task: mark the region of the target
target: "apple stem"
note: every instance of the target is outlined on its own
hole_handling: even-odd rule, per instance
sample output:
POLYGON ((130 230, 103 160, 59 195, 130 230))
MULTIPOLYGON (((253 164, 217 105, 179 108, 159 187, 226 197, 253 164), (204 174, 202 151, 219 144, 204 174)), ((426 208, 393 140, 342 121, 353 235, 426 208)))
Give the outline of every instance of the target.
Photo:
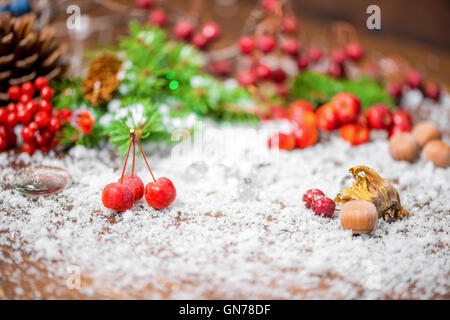
POLYGON ((154 181, 155 183, 156 181, 156 180, 150 167, 144 153, 143 152, 141 147, 138 141, 136 139, 136 142, 141 153, 147 166, 154 181))
POLYGON ((127 163, 127 162, 129 155, 132 143, 132 137, 130 140, 130 143, 127 154, 123 168, 122 174, 120 179, 120 183, 124 182, 123 181, 123 179, 127 163))

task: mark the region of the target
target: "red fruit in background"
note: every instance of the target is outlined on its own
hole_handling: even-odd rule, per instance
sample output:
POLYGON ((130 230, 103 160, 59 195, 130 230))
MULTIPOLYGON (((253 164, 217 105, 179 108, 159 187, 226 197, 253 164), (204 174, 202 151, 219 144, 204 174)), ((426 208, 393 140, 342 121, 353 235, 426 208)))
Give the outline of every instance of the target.
POLYGON ((410 127, 409 129, 401 126, 396 126, 394 125, 389 131, 389 138, 390 138, 399 133, 403 133, 408 132, 410 131, 410 127))
POLYGON ((53 94, 53 89, 51 87, 47 86, 43 88, 42 88, 40 92, 41 98, 48 101, 51 101, 53 94))
POLYGON ((356 42, 350 43, 346 46, 346 56, 352 60, 356 61, 362 58, 363 54, 363 50, 361 45, 359 43, 356 42))
POLYGON ((9 113, 13 113, 17 111, 17 105, 14 103, 10 102, 6 107, 6 108, 8 112, 9 113))
POLYGON ((344 69, 343 65, 332 62, 333 63, 330 63, 328 71, 329 75, 336 78, 342 78, 345 76, 344 69))
POLYGON ((22 152, 27 153, 30 155, 32 155, 36 150, 36 146, 32 143, 28 142, 24 142, 24 144, 22 146, 22 152))
MULTIPOLYGON (((30 101, 25 104, 25 108, 28 112, 32 114, 36 113, 40 109, 38 104, 33 100, 30 101)), ((49 111, 49 108, 43 108, 45 109, 40 111, 49 111)), ((42 99, 41 101, 43 101, 42 99)), ((51 108, 50 109, 51 111, 51 108)))
POLYGON ((59 113, 59 115, 60 119, 64 122, 69 122, 71 118, 72 113, 70 109, 61 109, 59 113))
POLYGON ((6 122, 7 117, 8 113, 7 109, 5 108, 0 107, 0 124, 5 124, 6 122))
POLYGON ((32 97, 26 94, 22 94, 19 99, 19 102, 23 103, 24 104, 25 104, 33 99, 32 98, 32 97))
POLYGON ((408 132, 411 128, 411 119, 410 115, 407 111, 403 110, 396 110, 392 115, 393 122, 393 126, 399 126, 404 128, 408 128, 408 132))
POLYGON ((251 71, 242 71, 238 76, 238 81, 241 85, 245 86, 254 85, 256 84, 256 75, 251 71))
POLYGON ((284 53, 288 55, 295 56, 298 54, 300 45, 299 44, 297 40, 292 38, 288 38, 284 40, 282 44, 282 49, 284 53))
POLYGON ((334 63, 339 64, 343 64, 347 58, 346 52, 344 49, 338 48, 336 48, 332 50, 331 54, 331 58, 334 63))
POLYGON ((314 106, 309 102, 305 100, 297 100, 293 102, 290 104, 288 111, 289 118, 295 121, 295 120, 298 116, 302 116, 304 111, 308 111, 313 112, 315 111, 314 106))
POLYGON ((287 119, 288 117, 286 110, 284 108, 276 106, 272 106, 270 110, 271 114, 273 119, 287 119))
POLYGON ((225 76, 230 74, 232 70, 232 65, 230 61, 228 60, 216 60, 211 63, 209 68, 211 73, 221 76, 225 76))
POLYGON ((159 27, 163 27, 166 24, 167 20, 167 15, 164 9, 160 8, 158 8, 151 11, 148 17, 148 21, 149 23, 159 27))
POLYGON ((317 117, 316 115, 313 111, 297 108, 288 114, 289 118, 289 119, 298 126, 317 129, 317 117))
POLYGON ((168 207, 176 198, 176 191, 175 187, 171 181, 168 178, 162 177, 153 182, 150 182, 146 185, 145 190, 145 200, 152 208, 156 209, 160 209, 168 207))
POLYGON ((330 103, 327 103, 318 108, 316 112, 317 121, 317 125, 319 129, 327 131, 330 131, 335 129, 339 127, 339 122, 334 105, 330 103))
POLYGON ((40 90, 47 86, 48 86, 48 81, 45 77, 41 76, 40 76, 36 78, 34 82, 34 87, 38 90, 40 90))
POLYGON ((239 41, 239 45, 240 51, 242 54, 247 54, 251 53, 254 49, 255 45, 255 41, 254 41, 253 37, 249 36, 242 36, 239 41))
MULTIPOLYGON (((127 186, 132 190, 134 197, 134 201, 140 200, 143 197, 144 193, 144 186, 143 182, 138 176, 134 175, 124 175, 123 179, 121 183, 127 186)), ((118 182, 120 183, 120 178, 118 182)))
POLYGON ((261 4, 262 8, 266 11, 272 11, 278 6, 276 5, 280 5, 280 0, 263 0, 261 4))
POLYGON ((277 69, 272 71, 271 76, 272 80, 277 83, 279 83, 283 82, 286 78, 287 76, 285 72, 280 68, 277 69))
POLYGON ((201 32, 206 38, 208 41, 212 41, 217 39, 220 35, 221 34, 221 30, 219 26, 216 23, 212 22, 208 22, 202 27, 201 32))
POLYGON ((178 39, 185 40, 190 39, 190 38, 192 35, 194 28, 194 27, 191 22, 187 21, 179 21, 174 27, 174 34, 178 39))
POLYGON ((422 77, 419 71, 415 70, 411 70, 407 73, 405 81, 410 88, 415 89, 420 88, 422 84, 422 77))
POLYGON ((20 92, 20 88, 17 86, 12 86, 8 88, 8 92, 7 90, 9 100, 16 101, 18 101, 20 97, 21 93, 20 92))
POLYGON ((21 85, 20 90, 22 95, 29 95, 27 96, 33 97, 35 92, 35 89, 32 83, 30 82, 26 82, 21 85))
POLYGON ((49 128, 50 132, 55 132, 60 130, 61 128, 61 123, 59 119, 54 117, 50 119, 50 121, 49 128))
POLYGON ((369 141, 370 135, 370 131, 369 127, 356 123, 350 123, 352 124, 347 124, 341 127, 339 131, 342 138, 344 140, 348 142, 352 145, 354 146, 358 145, 363 144, 369 141))
POLYGON ((294 17, 288 16, 286 17, 284 17, 281 23, 281 31, 285 33, 292 33, 296 32, 298 28, 298 24, 296 19, 294 17))
POLYGON ((40 100, 38 104, 38 107, 40 111, 44 111, 45 112, 50 113, 52 109, 51 103, 49 101, 45 100, 40 100))
POLYGON ((297 60, 297 65, 299 69, 299 70, 303 70, 307 68, 309 63, 308 57, 304 55, 300 55, 297 60))
POLYGON ((379 104, 380 105, 375 105, 369 108, 366 114, 366 116, 369 126, 374 129, 383 129, 388 130, 392 127, 393 119, 392 114, 389 108, 385 105, 379 104))
POLYGON ((34 120, 36 124, 37 124, 39 128, 43 128, 47 127, 50 123, 50 117, 48 113, 42 111, 38 111, 34 116, 34 120))
POLYGON ((266 54, 270 52, 274 49, 276 45, 276 41, 274 37, 269 35, 262 35, 258 40, 257 45, 258 49, 262 52, 266 54))
POLYGON ((21 130, 21 135, 22 137, 25 142, 30 142, 34 140, 35 132, 35 130, 32 130, 30 127, 26 126, 21 130))
POLYGON ((32 118, 32 113, 23 108, 22 109, 17 111, 17 116, 18 122, 24 125, 28 125, 31 122, 32 118))
POLYGON ((334 96, 331 102, 334 105, 339 123, 342 124, 352 123, 352 122, 356 121, 361 110, 361 104, 358 98, 354 94, 345 92, 341 92, 334 96))
POLYGON ((271 136, 268 140, 268 147, 271 149, 277 148, 281 150, 284 150, 289 151, 295 148, 295 139, 293 135, 279 132, 271 136))
POLYGON ((293 135, 295 139, 296 147, 296 148, 303 149, 309 147, 313 145, 317 142, 318 138, 318 131, 316 127, 314 126, 308 126, 300 125, 293 130, 293 135))
POLYGON ((315 46, 311 46, 308 51, 308 55, 309 59, 313 62, 317 62, 322 58, 323 54, 321 49, 315 46))
POLYGON ((7 142, 6 136, 4 136, 0 135, 0 151, 2 151, 6 149, 8 145, 8 140, 7 142))
POLYGON ((6 125, 10 127, 13 127, 17 125, 19 121, 16 113, 12 112, 7 115, 6 121, 6 125))
POLYGON ((387 85, 387 90, 390 95, 397 101, 401 99, 402 95, 402 85, 396 82, 392 82, 387 85))
POLYGON ((320 198, 325 197, 325 195, 321 190, 317 189, 308 189, 303 196, 303 202, 305 202, 305 206, 308 208, 311 208, 313 201, 320 198))
POLYGON ((437 101, 440 99, 441 92, 440 88, 438 84, 433 82, 429 82, 431 83, 427 83, 425 90, 425 96, 430 99, 437 101))
POLYGON ((12 128, 7 129, 7 133, 6 137, 8 141, 8 147, 14 147, 16 145, 17 141, 17 137, 12 128))
POLYGON ((198 33, 193 36, 192 40, 191 40, 193 45, 199 49, 202 50, 206 48, 208 44, 208 40, 203 34, 199 33, 198 33))
POLYGON ((155 2, 155 0, 137 0, 136 3, 138 8, 143 9, 147 9, 153 6, 155 2))
POLYGON ((111 183, 106 185, 102 193, 102 202, 105 207, 117 211, 124 211, 129 209, 133 206, 134 198, 133 192, 129 186, 123 184, 117 183, 111 183))
POLYGON ((259 63, 255 69, 256 76, 260 79, 267 79, 271 78, 272 74, 271 70, 267 65, 260 63, 259 63))
POLYGON ((312 209, 316 215, 327 217, 332 217, 334 213, 335 209, 335 204, 333 200, 324 196, 313 201, 312 205, 312 209))

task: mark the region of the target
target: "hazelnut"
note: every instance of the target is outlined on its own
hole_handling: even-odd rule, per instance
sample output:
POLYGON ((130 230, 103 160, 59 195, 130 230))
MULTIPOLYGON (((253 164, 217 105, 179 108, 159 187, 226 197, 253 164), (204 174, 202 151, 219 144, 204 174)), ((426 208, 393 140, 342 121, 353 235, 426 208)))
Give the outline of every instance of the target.
POLYGON ((427 143, 424 148, 421 155, 423 161, 432 161, 435 166, 442 168, 446 168, 450 166, 450 147, 440 140, 434 140, 427 143))
POLYGON ((421 147, 420 146, 414 137, 411 133, 400 133, 393 136, 389 141, 389 150, 391 155, 393 159, 399 161, 403 161, 414 162, 419 156, 421 147))
POLYGON ((376 207, 372 202, 364 200, 353 200, 345 203, 342 207, 340 215, 341 224, 344 230, 351 229, 354 234, 360 234, 369 233, 374 230, 377 222, 378 217, 378 213, 376 207))
POLYGON ((415 126, 414 127, 412 131, 412 133, 414 137, 420 145, 421 147, 425 147, 426 143, 432 140, 441 139, 441 133, 439 129, 434 123, 427 121, 423 122, 421 122, 415 126))

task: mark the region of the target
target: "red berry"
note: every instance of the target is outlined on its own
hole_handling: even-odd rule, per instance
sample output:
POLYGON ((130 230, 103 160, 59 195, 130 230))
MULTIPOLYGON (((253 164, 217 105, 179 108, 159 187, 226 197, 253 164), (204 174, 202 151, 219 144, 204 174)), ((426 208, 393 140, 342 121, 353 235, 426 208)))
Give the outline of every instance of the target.
POLYGON ((150 182, 146 185, 145 190, 145 200, 152 208, 156 209, 160 209, 168 207, 176 198, 176 190, 174 185, 169 179, 165 177, 161 177, 154 182, 150 182))
POLYGON ((286 119, 288 118, 286 110, 284 108, 277 106, 273 106, 270 108, 271 114, 273 119, 286 119))
POLYGON ((380 104, 379 105, 375 105, 369 108, 369 109, 366 114, 366 116, 369 126, 374 129, 383 129, 388 130, 391 128, 393 121, 392 114, 390 110, 387 106, 380 104))
POLYGON ((18 123, 19 121, 16 113, 14 112, 7 114, 6 123, 10 128, 15 127, 18 123))
POLYGON ((367 126, 356 123, 351 123, 345 125, 341 127, 339 131, 342 138, 344 140, 348 142, 352 145, 354 146, 358 145, 363 144, 369 141, 370 135, 370 130, 367 126))
POLYGON ((298 100, 293 102, 290 106, 288 110, 288 116, 290 120, 294 122, 298 125, 311 127, 316 128, 317 126, 317 118, 314 112, 314 108, 308 101, 304 100, 298 100))
POLYGON ((394 125, 389 131, 389 138, 390 138, 399 133, 403 133, 411 131, 410 130, 410 129, 400 126, 396 126, 394 125))
POLYGON ((18 101, 20 97, 21 93, 20 92, 20 88, 17 86, 12 86, 8 88, 8 96, 9 100, 16 101, 18 101))
POLYGON ((321 190, 317 189, 308 189, 303 196, 303 202, 305 202, 305 206, 308 208, 311 208, 313 201, 320 198, 325 197, 325 195, 321 190))
POLYGON ((281 25, 281 31, 285 33, 292 33, 296 32, 298 28, 298 24, 296 19, 293 17, 288 17, 290 16, 283 18, 281 25))
POLYGON ((22 95, 28 95, 29 97, 33 97, 35 92, 35 89, 32 83, 30 82, 26 82, 22 84, 20 90, 22 95))
POLYGON ((69 122, 71 118, 72 113, 70 109, 65 109, 67 108, 60 110, 59 115, 60 119, 64 122, 69 122))
POLYGON ((425 90, 425 96, 430 99, 437 101, 440 99, 441 91, 440 93, 440 88, 438 84, 433 82, 431 82, 427 84, 425 90))
POLYGON ((242 36, 239 41, 239 45, 240 51, 242 54, 247 54, 251 53, 254 49, 255 45, 255 41, 254 41, 253 37, 249 36, 242 36))
POLYGON ((393 125, 405 128, 409 129, 408 130, 408 132, 411 128, 411 119, 410 115, 407 111, 403 110, 397 110, 393 113, 392 117, 393 121, 393 125))
POLYGON ((272 74, 271 70, 267 65, 260 63, 259 63, 255 69, 256 75, 259 79, 267 79, 271 78, 271 74, 272 74))
POLYGON ((36 147, 33 143, 27 142, 25 142, 22 146, 22 152, 27 153, 31 155, 36 151, 36 147))
POLYGON ((23 103, 24 104, 25 104, 33 99, 32 98, 30 95, 26 94, 22 94, 20 97, 19 102, 23 103))
POLYGON ((295 139, 293 135, 279 132, 273 135, 273 136, 269 138, 268 143, 268 147, 271 149, 276 148, 281 150, 285 150, 289 151, 295 148, 295 139))
POLYGON ((225 76, 230 74, 232 70, 232 65, 230 61, 228 60, 216 60, 211 63, 209 68, 212 73, 221 76, 225 76))
POLYGON ((309 63, 309 60, 307 56, 303 55, 302 55, 298 57, 297 62, 297 63, 299 70, 303 70, 307 68, 309 63))
POLYGON ((191 22, 187 21, 179 21, 174 27, 174 33, 177 38, 183 40, 187 40, 191 38, 194 28, 194 27, 191 22))
POLYGON ((40 100, 38 104, 38 107, 40 111, 43 111, 49 113, 52 111, 52 107, 51 103, 47 100, 40 100))
POLYGON ((206 49, 206 48, 208 44, 208 40, 203 34, 199 33, 198 33, 193 36, 192 40, 191 40, 193 45, 197 47, 197 48, 201 50, 206 49))
POLYGON ((349 43, 346 48, 346 56, 352 60, 356 61, 362 58, 363 54, 363 50, 361 45, 359 43, 355 42, 351 43, 349 43))
POLYGON ((28 126, 26 126, 22 129, 21 134, 21 135, 24 141, 26 142, 30 142, 34 140, 35 132, 36 131, 32 129, 28 126))
POLYGON ((272 71, 271 76, 272 80, 276 82, 276 83, 280 83, 284 81, 285 80, 287 76, 283 69, 279 68, 277 69, 272 71))
POLYGON ((53 132, 59 131, 61 128, 61 123, 59 119, 54 117, 52 117, 50 121, 49 128, 50 131, 53 132))
POLYGON ((421 87, 422 83, 422 77, 419 71, 415 70, 411 70, 407 73, 406 78, 406 82, 409 87, 413 89, 417 89, 421 87))
POLYGON ((7 129, 7 133, 6 137, 8 141, 8 146, 10 147, 14 147, 16 145, 17 141, 17 137, 13 129, 12 128, 8 128, 10 129, 7 129))
POLYGON ((28 126, 30 129, 35 130, 35 131, 39 129, 39 127, 35 121, 32 121, 28 126))
POLYGON ((245 86, 254 85, 256 84, 256 75, 251 71, 242 71, 238 76, 238 81, 241 85, 245 86))
POLYGON ((0 126, 0 136, 5 137, 6 139, 7 135, 7 130, 5 126, 1 125, 0 126))
POLYGON ((296 144, 296 148, 302 149, 307 148, 313 145, 317 142, 318 138, 318 131, 316 127, 314 126, 299 125, 301 126, 297 126, 293 131, 293 133, 295 140, 296 144))
POLYGON ((8 142, 6 137, 1 135, 0 136, 0 151, 1 151, 5 150, 8 146, 8 142))
POLYGON ((336 48, 332 50, 331 54, 331 58, 333 62, 340 65, 344 63, 347 58, 347 56, 345 50, 340 48, 336 48))
POLYGON ((159 27, 163 27, 166 24, 167 20, 167 15, 163 8, 158 8, 151 11, 148 17, 148 21, 149 23, 159 27))
POLYGON ((402 95, 402 85, 396 82, 392 82, 387 85, 387 90, 390 95, 397 101, 398 101, 401 99, 402 95))
MULTIPOLYGON (((25 109, 32 115, 38 111, 39 111, 39 106, 35 101, 31 100, 32 101, 28 101, 25 105, 25 109)), ((46 110, 41 110, 44 111, 46 110)))
POLYGON ((311 46, 309 49, 308 54, 309 59, 313 62, 317 62, 321 59, 323 55, 322 50, 315 46, 311 46))
POLYGON ((333 62, 331 63, 330 63, 328 71, 329 75, 336 78, 343 78, 345 75, 344 68, 342 64, 338 64, 338 63, 333 62))
POLYGON ((275 38, 269 35, 262 35, 258 40, 257 46, 260 51, 266 54, 270 52, 274 49, 276 45, 276 41, 275 38))
POLYGON ((18 121, 19 122, 24 125, 28 125, 31 122, 32 118, 32 113, 24 108, 22 109, 17 111, 17 115, 18 121))
POLYGON ((334 213, 335 209, 335 204, 333 200, 327 197, 320 197, 312 202, 312 209, 316 215, 327 217, 332 217, 334 213))
POLYGON ((43 128, 47 127, 50 123, 50 117, 48 113, 42 111, 38 111, 34 116, 34 121, 35 121, 39 128, 43 128))
POLYGON ((117 183, 111 183, 106 185, 102 193, 102 202, 105 207, 117 211, 124 211, 130 209, 133 205, 134 201, 134 197, 133 192, 129 186, 123 184, 117 183))
POLYGON ((280 6, 280 0, 263 0, 261 4, 261 5, 264 10, 269 12, 274 10, 279 4, 280 6))
POLYGON ((340 124, 347 124, 356 121, 361 109, 361 104, 358 98, 354 94, 345 92, 341 92, 334 96, 331 102, 334 106, 336 111, 337 117, 340 124))
POLYGON ((151 7, 155 4, 155 0, 137 0, 136 3, 138 8, 143 9, 147 9, 151 7))
MULTIPOLYGON (((128 186, 132 191, 134 196, 135 201, 139 200, 143 197, 144 193, 144 186, 143 182, 138 176, 134 175, 124 175, 123 179, 121 183, 128 186)), ((120 178, 118 182, 120 183, 120 178)))
POLYGON ((333 130, 339 127, 339 122, 335 108, 333 104, 329 103, 327 103, 318 108, 316 113, 317 119, 317 124, 318 128, 322 130, 329 131, 333 130))
POLYGON ((53 133, 49 131, 45 130, 45 131, 40 130, 42 131, 38 131, 35 136, 37 144, 41 147, 47 145, 53 138, 53 133))
POLYGON ((282 45, 282 49, 284 53, 292 56, 296 56, 298 54, 299 50, 299 44, 297 40, 292 38, 285 39, 282 45))
POLYGON ((46 100, 51 101, 53 95, 53 91, 51 87, 47 86, 45 86, 45 87, 41 89, 40 94, 42 99, 46 100))
POLYGON ((216 39, 220 36, 221 32, 221 30, 219 26, 216 23, 212 22, 208 22, 210 23, 206 23, 201 29, 201 33, 208 41, 212 41, 216 39))
POLYGON ((48 81, 45 77, 41 76, 39 77, 37 77, 34 82, 34 87, 38 90, 40 90, 47 86, 48 86, 48 81))
POLYGON ((0 124, 5 124, 6 122, 7 117, 8 113, 7 109, 5 108, 1 108, 0 106, 0 124))
POLYGON ((17 104, 11 102, 6 106, 6 110, 7 108, 8 113, 13 113, 17 111, 17 104))

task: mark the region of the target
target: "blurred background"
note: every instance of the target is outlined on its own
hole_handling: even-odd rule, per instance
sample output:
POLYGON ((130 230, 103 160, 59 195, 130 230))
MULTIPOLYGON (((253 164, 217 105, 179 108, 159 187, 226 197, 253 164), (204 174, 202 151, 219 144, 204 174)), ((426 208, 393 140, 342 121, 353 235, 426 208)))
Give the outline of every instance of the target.
MULTIPOLYGON (((376 1, 362 0, 291 0, 288 8, 299 20, 302 40, 318 43, 326 47, 331 46, 334 40, 331 31, 332 24, 337 21, 346 21, 352 24, 357 32, 360 42, 368 55, 400 56, 431 79, 440 83, 448 89, 450 84, 450 0, 430 0, 426 1, 414 0, 380 0, 376 1), (369 16, 366 12, 367 6, 377 4, 381 9, 381 30, 367 30, 366 20, 369 16)), ((127 33, 127 23, 135 18, 145 23, 148 16, 148 10, 139 9, 139 1, 129 0, 52 0, 36 0, 33 5, 47 6, 47 11, 43 11, 43 18, 56 24, 57 36, 69 40, 68 44, 73 55, 79 55, 86 49, 105 46, 127 33), (70 5, 78 5, 82 14, 90 18, 83 19, 81 29, 73 34, 68 34, 65 21, 69 15, 66 11, 70 5)), ((260 1, 256 0, 152 0, 166 9, 170 20, 175 21, 187 16, 195 18, 202 22, 215 21, 222 29, 222 37, 212 46, 213 51, 232 46, 242 34, 252 12, 260 1)))

